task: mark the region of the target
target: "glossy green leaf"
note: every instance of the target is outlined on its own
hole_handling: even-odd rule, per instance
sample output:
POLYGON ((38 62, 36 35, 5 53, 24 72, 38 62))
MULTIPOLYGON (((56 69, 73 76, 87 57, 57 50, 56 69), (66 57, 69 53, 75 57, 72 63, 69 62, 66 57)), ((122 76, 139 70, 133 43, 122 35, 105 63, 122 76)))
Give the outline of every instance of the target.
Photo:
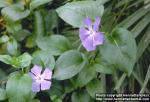
POLYGON ((1 61, 6 64, 10 64, 12 59, 11 56, 7 55, 0 55, 0 61, 1 61))
POLYGON ((71 97, 72 102, 93 102, 90 97, 87 93, 87 91, 83 90, 79 92, 74 92, 71 97))
POLYGON ((30 31, 29 31, 25 29, 22 29, 20 30, 13 35, 14 37, 17 41, 23 41, 27 36, 31 34, 30 31))
POLYGON ((31 11, 32 10, 38 7, 51 1, 53 0, 31 0, 30 7, 31 11))
POLYGON ((14 22, 22 19, 26 17, 30 14, 30 11, 29 10, 25 10, 23 5, 19 4, 16 4, 9 6, 2 9, 2 11, 1 11, 3 16, 4 16, 7 21, 13 21, 14 22))
POLYGON ((7 43, 7 52, 11 55, 15 55, 13 56, 17 55, 18 51, 18 45, 16 40, 14 39, 10 39, 7 43))
POLYGON ((135 40, 133 36, 128 30, 121 28, 116 28, 111 34, 106 37, 105 36, 105 41, 103 45, 101 47, 100 45, 101 59, 103 60, 112 68, 120 69, 122 71, 128 74, 129 75, 130 75, 133 69, 134 63, 135 65, 136 55, 136 44, 135 40))
POLYGON ((12 0, 0 0, 0 8, 8 6, 12 3, 12 0))
POLYGON ((5 62, 3 63, 11 65, 15 68, 24 68, 30 65, 32 58, 28 53, 25 53, 20 56, 18 57, 12 57, 8 55, 0 55, 0 61, 5 62))
POLYGON ((53 32, 54 28, 58 27, 58 16, 55 10, 50 10, 46 12, 46 17, 44 17, 45 21, 46 29, 47 33, 46 31, 47 35, 49 35, 53 34, 53 32))
POLYGON ((89 65, 89 64, 85 66, 77 76, 75 80, 76 80, 75 83, 80 87, 82 87, 89 83, 96 75, 95 67, 93 65, 89 65))
POLYGON ((14 34, 21 30, 22 28, 22 24, 21 26, 20 21, 14 22, 9 22, 8 20, 6 27, 7 31, 10 33, 14 34))
POLYGON ((53 35, 49 37, 44 37, 37 40, 36 42, 39 48, 52 54, 53 55, 59 55, 70 49, 71 45, 72 44, 70 44, 68 39, 61 35, 53 35))
POLYGON ((87 92, 89 93, 91 97, 95 98, 95 94, 98 93, 102 93, 103 92, 102 89, 103 88, 100 80, 96 79, 95 79, 91 81, 86 87, 87 92))
POLYGON ((8 80, 6 87, 6 92, 9 99, 9 102, 32 102, 32 100, 34 96, 34 94, 33 94, 31 89, 32 83, 30 76, 27 74, 25 74, 19 73, 18 72, 16 73, 11 74, 10 78, 8 80))
POLYGON ((65 88, 65 93, 69 93, 78 88, 79 87, 75 84, 74 80, 70 79, 71 80, 66 80, 64 84, 65 88))
POLYGON ((61 98, 60 100, 56 95, 55 95, 51 96, 51 98, 52 102, 62 102, 61 98))
POLYGON ((60 81, 53 80, 52 83, 53 83, 50 90, 48 91, 50 96, 54 96, 52 95, 57 96, 60 98, 62 98, 65 93, 64 87, 63 84, 62 85, 60 81))
POLYGON ((100 64, 94 64, 94 66, 93 66, 97 72, 107 74, 112 74, 113 70, 113 69, 110 68, 100 64))
POLYGON ((27 53, 26 53, 22 54, 22 55, 18 57, 18 60, 20 64, 19 66, 20 68, 24 68, 30 65, 31 64, 32 56, 27 53))
POLYGON ((3 35, 0 39, 0 44, 3 43, 5 43, 9 41, 9 37, 7 35, 3 35))
POLYGON ((26 45, 24 45, 28 48, 32 48, 35 47, 36 43, 35 39, 36 39, 34 35, 32 35, 28 37, 26 43, 26 45))
POLYGON ((63 80, 68 79, 74 76, 81 71, 81 69, 85 66, 86 62, 86 59, 84 55, 83 54, 73 50, 69 51, 68 51, 64 53, 60 56, 56 62, 56 64, 53 78, 57 79, 58 80, 63 80))
POLYGON ((53 56, 48 52, 44 51, 36 51, 33 55, 33 61, 32 59, 33 64, 40 65, 44 67, 45 68, 55 69, 54 68, 55 64, 55 60, 53 56))
POLYGON ((80 1, 76 2, 68 3, 65 5, 60 7, 56 10, 59 16, 66 22, 71 25, 75 27, 79 27, 83 25, 84 18, 87 17, 87 16, 93 18, 91 19, 95 19, 96 16, 98 16, 102 17, 104 10, 104 8, 102 4, 101 6, 101 2, 95 1, 80 1))
POLYGON ((4 89, 0 88, 0 101, 3 100, 7 99, 6 92, 4 89))
POLYGON ((44 23, 44 19, 42 13, 40 11, 36 11, 34 12, 35 22, 34 24, 35 32, 37 39, 39 38, 40 40, 42 36, 43 38, 44 33, 45 35, 45 31, 44 27, 45 29, 44 23))

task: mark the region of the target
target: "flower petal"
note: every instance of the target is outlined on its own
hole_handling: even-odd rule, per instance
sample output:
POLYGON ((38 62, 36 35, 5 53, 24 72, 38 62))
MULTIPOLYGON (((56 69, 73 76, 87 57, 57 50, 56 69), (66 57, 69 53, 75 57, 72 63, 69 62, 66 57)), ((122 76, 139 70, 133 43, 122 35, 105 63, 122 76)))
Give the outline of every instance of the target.
POLYGON ((36 77, 33 73, 29 72, 29 76, 32 78, 32 82, 33 81, 37 80, 34 78, 36 77))
POLYGON ((52 75, 52 71, 48 68, 46 68, 43 73, 42 75, 44 79, 51 79, 52 75))
POLYGON ((31 70, 32 73, 36 75, 40 75, 42 70, 42 68, 40 66, 36 65, 35 64, 31 70))
POLYGON ((101 32, 96 33, 93 37, 94 37, 93 42, 93 46, 99 45, 103 44, 104 38, 104 34, 101 32))
POLYGON ((85 48, 88 52, 91 51, 95 50, 96 48, 97 47, 93 46, 93 38, 94 37, 90 36, 89 37, 85 39, 82 43, 85 48))
POLYGON ((88 17, 87 16, 84 20, 84 22, 85 26, 91 29, 92 27, 92 20, 88 17))
POLYGON ((84 28, 80 28, 79 31, 79 36, 81 40, 82 41, 83 41, 87 38, 89 34, 88 35, 89 31, 84 28))
POLYGON ((93 27, 94 31, 98 31, 100 23, 100 17, 96 17, 93 27))
POLYGON ((35 92, 39 92, 40 90, 40 83, 34 82, 32 84, 32 91, 35 92))
POLYGON ((43 80, 41 83, 41 90, 46 90, 50 89, 51 83, 50 81, 43 80))

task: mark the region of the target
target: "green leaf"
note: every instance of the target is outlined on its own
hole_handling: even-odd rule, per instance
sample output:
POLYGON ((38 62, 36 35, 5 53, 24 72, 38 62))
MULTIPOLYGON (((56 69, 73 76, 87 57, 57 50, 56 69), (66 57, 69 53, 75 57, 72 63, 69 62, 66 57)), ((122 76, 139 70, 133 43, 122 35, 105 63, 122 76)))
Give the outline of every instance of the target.
POLYGON ((12 0, 0 0, 0 8, 8 6, 12 3, 12 0))
POLYGON ((150 65, 149 65, 146 75, 144 82, 141 88, 140 93, 144 93, 144 92, 149 80, 150 80, 150 65))
POLYGON ((15 55, 13 56, 17 55, 18 51, 18 45, 16 40, 12 38, 13 39, 10 39, 7 43, 7 52, 11 55, 15 55))
POLYGON ((70 49, 71 46, 68 39, 61 35, 53 35, 49 37, 44 37, 37 40, 36 42, 39 48, 45 51, 49 52, 53 55, 57 55, 56 56, 61 54, 70 49))
POLYGON ((119 90, 124 81, 126 77, 126 73, 123 73, 121 77, 119 77, 121 78, 117 80, 114 90, 119 90))
POLYGON ((7 99, 6 91, 4 89, 0 88, 0 101, 3 100, 7 99))
POLYGON ((64 83, 65 89, 65 93, 69 93, 78 88, 76 84, 75 84, 73 80, 66 80, 64 83))
POLYGON ((79 92, 74 92, 71 97, 71 99, 72 101, 70 102, 93 102, 90 97, 85 90, 83 90, 79 92))
POLYGON ((119 24, 117 25, 123 27, 128 28, 134 24, 136 22, 144 15, 147 13, 147 10, 143 8, 139 8, 141 9, 136 10, 134 13, 129 16, 119 24))
POLYGON ((3 8, 1 12, 4 17, 7 21, 11 21, 15 22, 22 19, 26 17, 30 14, 30 11, 29 10, 25 10, 23 5, 19 4, 16 4, 3 8))
POLYGON ((61 98, 64 96, 65 92, 63 84, 62 85, 60 81, 53 80, 53 83, 50 90, 48 91, 50 96, 56 95, 57 97, 58 95, 60 99, 61 98))
POLYGON ((6 27, 7 31, 10 33, 15 34, 22 29, 22 25, 21 25, 20 21, 14 22, 9 22, 8 20, 6 27))
POLYGON ((110 34, 112 35, 108 35, 105 39, 104 45, 100 46, 101 58, 103 60, 112 68, 120 69, 122 71, 128 74, 129 75, 130 75, 133 69, 133 67, 135 63, 136 57, 136 44, 135 39, 134 39, 132 34, 128 31, 125 29, 121 28, 117 28, 110 34))
POLYGON ((30 65, 31 64, 32 56, 31 57, 28 53, 24 53, 24 54, 18 57, 19 63, 20 63, 19 67, 22 68, 24 68, 30 65))
POLYGON ((30 9, 32 10, 36 8, 49 2, 53 0, 32 0, 30 4, 30 9))
POLYGON ((79 73, 86 63, 86 59, 84 55, 83 54, 73 50, 69 51, 68 51, 64 53, 60 56, 56 62, 56 65, 53 78, 57 79, 58 80, 63 80, 68 79, 74 76, 78 73, 79 73))
POLYGON ((36 43, 35 38, 36 40, 35 35, 32 35, 28 37, 26 41, 26 45, 24 45, 28 48, 32 48, 35 47, 36 43))
POLYGON ((3 43, 5 43, 9 41, 9 37, 6 35, 4 35, 0 37, 0 44, 3 43))
POLYGON ((22 29, 20 30, 14 33, 16 34, 13 35, 16 40, 19 41, 23 41, 27 36, 31 34, 28 30, 24 29, 22 29))
POLYGON ((89 64, 85 66, 77 76, 75 80, 75 82, 78 86, 82 87, 89 83, 96 75, 96 72, 94 67, 92 66, 94 65, 89 65, 89 64))
POLYGON ((6 64, 10 64, 12 60, 11 56, 7 55, 0 55, 0 61, 1 61, 6 64))
POLYGON ((33 64, 35 64, 43 66, 45 68, 55 69, 54 68, 55 64, 55 60, 53 56, 48 52, 44 51, 36 51, 33 55, 33 61, 32 59, 33 64))
POLYGON ((37 37, 38 40, 38 38, 41 39, 41 36, 42 38, 45 33, 45 31, 44 27, 45 29, 44 24, 44 20, 41 12, 39 11, 35 11, 34 15, 35 21, 34 27, 35 29, 35 33, 37 37))
POLYGON ((30 65, 32 58, 28 53, 24 53, 24 54, 18 57, 12 57, 8 55, 0 55, 0 61, 4 62, 6 64, 12 65, 13 67, 18 68, 24 68, 30 65))
POLYGON ((60 7, 56 10, 59 16, 66 22, 71 25, 75 27, 79 27, 83 25, 84 18, 87 17, 87 16, 93 18, 91 19, 95 19, 96 16, 98 16, 102 17, 104 10, 104 8, 102 4, 101 6, 101 2, 95 1, 78 1, 76 2, 68 3, 65 5, 60 7))
POLYGON ((53 102, 62 102, 62 100, 57 97, 59 96, 54 95, 52 96, 50 96, 50 97, 52 101, 53 102))
POLYGON ((137 50, 137 57, 136 61, 140 60, 139 59, 142 55, 148 46, 149 46, 150 42, 150 33, 149 35, 150 30, 150 26, 149 25, 147 30, 141 39, 138 45, 137 50))
POLYGON ((145 14, 145 18, 144 16, 143 19, 138 22, 137 24, 131 31, 134 35, 135 38, 144 30, 147 25, 149 25, 150 21, 149 16, 150 18, 150 14, 149 12, 146 16, 145 14))
POLYGON ((113 70, 110 68, 100 64, 94 64, 94 66, 93 66, 97 72, 107 74, 112 74, 113 70))
POLYGON ((103 92, 102 89, 102 85, 100 80, 96 79, 95 79, 91 81, 86 87, 87 92, 89 93, 91 97, 95 98, 95 94, 98 93, 102 93, 103 92))
POLYGON ((31 102, 41 102, 39 101, 41 100, 35 99, 31 102))
POLYGON ((44 13, 46 13, 46 14, 44 18, 45 20, 46 29, 47 33, 46 31, 47 35, 49 35, 53 34, 53 32, 54 28, 58 27, 58 16, 55 10, 50 10, 44 13))
POLYGON ((28 74, 24 74, 16 72, 16 73, 11 74, 10 78, 8 80, 6 87, 6 91, 9 101, 10 102, 32 102, 32 100, 34 96, 34 94, 33 94, 31 89, 32 83, 30 76, 28 74))

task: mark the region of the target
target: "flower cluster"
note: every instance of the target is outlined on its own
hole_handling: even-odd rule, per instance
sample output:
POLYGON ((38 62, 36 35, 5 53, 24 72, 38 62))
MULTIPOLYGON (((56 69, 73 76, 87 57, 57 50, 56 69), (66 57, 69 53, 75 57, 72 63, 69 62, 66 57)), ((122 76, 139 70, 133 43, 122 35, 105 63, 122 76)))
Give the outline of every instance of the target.
MULTIPOLYGON (((84 27, 80 27, 79 32, 79 36, 82 42, 82 44, 87 51, 91 51, 95 50, 97 45, 99 45, 103 44, 104 39, 103 34, 102 32, 99 32, 100 18, 98 17, 96 17, 96 19, 94 23, 94 25, 92 21, 89 17, 88 17, 84 19, 84 23, 85 25, 84 27)), ((35 92, 39 92, 41 90, 46 90, 50 89, 51 84, 52 72, 50 69, 51 68, 46 68, 43 72, 42 74, 42 68, 40 66, 36 65, 34 65, 33 68, 32 68, 30 73, 29 73, 31 77, 33 82, 32 85, 32 91, 35 92)))

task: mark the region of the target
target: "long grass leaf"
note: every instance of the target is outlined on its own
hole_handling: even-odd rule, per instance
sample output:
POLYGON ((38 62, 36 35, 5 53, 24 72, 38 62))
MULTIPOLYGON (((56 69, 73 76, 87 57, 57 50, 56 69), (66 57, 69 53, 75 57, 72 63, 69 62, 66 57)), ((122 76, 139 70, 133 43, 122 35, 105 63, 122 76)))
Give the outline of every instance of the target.
POLYGON ((142 55, 143 53, 150 43, 150 27, 149 25, 148 29, 140 41, 138 45, 137 56, 137 62, 138 60, 142 55))
POLYGON ((128 17, 119 24, 117 25, 123 27, 128 28, 141 18, 143 16, 148 12, 143 8, 141 8, 134 13, 128 17))
POLYGON ((150 64, 149 67, 147 71, 146 78, 145 76, 144 84, 143 84, 141 89, 140 92, 141 93, 143 93, 145 91, 145 87, 146 87, 150 78, 150 64))
POLYGON ((146 15, 143 19, 138 22, 138 23, 131 31, 134 35, 135 38, 141 33, 150 22, 150 13, 146 15))

